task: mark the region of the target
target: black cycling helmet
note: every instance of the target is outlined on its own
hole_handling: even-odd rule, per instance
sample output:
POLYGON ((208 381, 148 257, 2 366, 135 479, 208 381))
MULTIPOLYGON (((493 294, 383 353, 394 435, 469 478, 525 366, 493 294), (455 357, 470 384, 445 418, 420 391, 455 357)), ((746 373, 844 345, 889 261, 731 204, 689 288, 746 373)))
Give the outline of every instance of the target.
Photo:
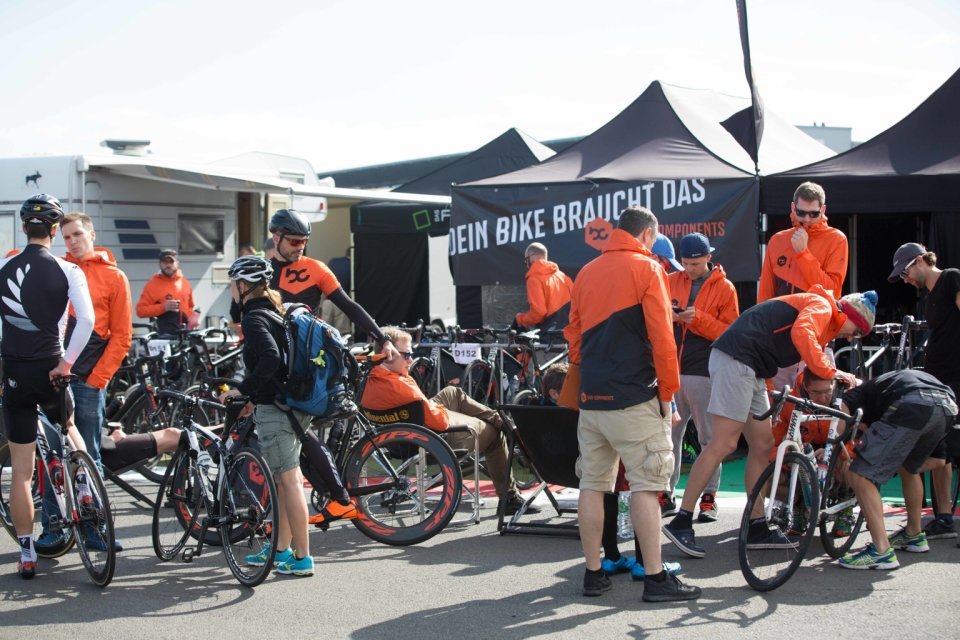
POLYGON ((274 271, 270 262, 264 258, 254 255, 249 255, 238 258, 233 262, 228 271, 228 275, 231 280, 244 280, 252 283, 269 282, 273 275, 274 271))
POLYGON ((20 210, 20 218, 23 223, 35 224, 39 223, 51 225, 56 224, 63 218, 64 214, 60 202, 54 197, 50 195, 41 193, 33 196, 23 203, 20 210))
POLYGON ((280 209, 271 218, 268 229, 272 233, 278 231, 284 234, 303 236, 309 237, 311 232, 311 223, 304 214, 292 209, 280 209))

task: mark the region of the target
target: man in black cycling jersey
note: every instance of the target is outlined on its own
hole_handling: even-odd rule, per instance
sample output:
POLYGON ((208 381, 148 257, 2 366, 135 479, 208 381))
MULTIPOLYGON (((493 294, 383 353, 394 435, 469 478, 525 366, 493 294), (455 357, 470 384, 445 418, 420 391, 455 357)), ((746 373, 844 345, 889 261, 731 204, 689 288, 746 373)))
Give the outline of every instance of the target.
POLYGON ((36 555, 32 539, 34 512, 31 490, 39 406, 54 423, 64 420, 52 380, 67 375, 89 339, 94 325, 94 310, 85 277, 79 267, 52 255, 49 250, 64 214, 58 199, 46 194, 37 194, 23 203, 20 212, 23 230, 29 241, 22 253, 0 260, 0 316, 2 320, 2 338, 0 342, 3 364, 4 413, 11 456, 10 507, 21 550, 18 572, 25 579, 33 578, 36 570, 36 555), (76 316, 76 326, 64 351, 61 341, 66 325, 68 303, 72 303, 76 316))
POLYGON ((399 355, 393 344, 386 338, 380 328, 365 310, 348 296, 331 270, 322 262, 304 255, 311 231, 311 223, 303 213, 290 209, 280 209, 270 219, 269 229, 277 251, 271 260, 274 271, 270 287, 279 291, 284 303, 301 303, 307 305, 317 314, 323 295, 344 312, 358 328, 377 344, 390 361, 399 355))

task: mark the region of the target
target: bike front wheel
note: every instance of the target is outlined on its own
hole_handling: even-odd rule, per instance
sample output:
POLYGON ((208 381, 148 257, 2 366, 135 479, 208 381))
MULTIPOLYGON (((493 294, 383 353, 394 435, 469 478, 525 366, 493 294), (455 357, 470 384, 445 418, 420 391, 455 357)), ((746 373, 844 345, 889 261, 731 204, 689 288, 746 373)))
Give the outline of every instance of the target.
POLYGON ((269 575, 276 551, 277 529, 274 522, 277 494, 275 485, 267 465, 260 455, 251 448, 240 449, 226 465, 226 475, 220 484, 219 513, 219 529, 225 557, 231 572, 242 585, 249 587, 257 586, 269 575))
POLYGON ((801 564, 817 525, 819 502, 819 486, 815 469, 805 456, 792 452, 784 457, 771 515, 765 524, 752 524, 755 510, 765 514, 771 494, 770 486, 777 465, 773 462, 763 471, 748 497, 741 521, 738 542, 738 550, 741 570, 750 587, 760 591, 770 591, 785 584, 801 564))
POLYGON ((203 498, 198 471, 195 464, 185 450, 181 449, 174 456, 160 484, 160 488, 154 505, 152 524, 152 543, 157 557, 166 562, 176 557, 184 547, 191 532, 196 531, 195 536, 199 536, 198 514, 202 508, 203 498))
POLYGON ((352 521, 358 529, 373 540, 391 545, 412 545, 425 541, 440 532, 453 517, 459 505, 462 486, 461 472, 453 451, 441 438, 425 428, 409 424, 398 423, 379 428, 371 434, 372 441, 363 435, 350 451, 343 474, 344 485, 358 503, 359 516, 352 521))
POLYGON ((490 406, 498 397, 492 374, 491 366, 485 361, 477 360, 468 365, 463 374, 461 386, 468 396, 486 406, 490 406))
POLYGON ((845 479, 845 451, 836 448, 829 465, 821 499, 821 513, 819 527, 821 542, 827 554, 834 559, 840 558, 849 551, 854 544, 864 523, 864 517, 854 493, 845 479), (826 512, 842 504, 847 506, 835 513, 827 514, 826 512))
POLYGON ((104 587, 110 583, 114 574, 116 558, 114 524, 108 495, 99 471, 89 454, 82 451, 75 451, 70 454, 69 465, 72 479, 73 499, 75 507, 74 524, 74 535, 82 561, 92 580, 97 586, 104 587))

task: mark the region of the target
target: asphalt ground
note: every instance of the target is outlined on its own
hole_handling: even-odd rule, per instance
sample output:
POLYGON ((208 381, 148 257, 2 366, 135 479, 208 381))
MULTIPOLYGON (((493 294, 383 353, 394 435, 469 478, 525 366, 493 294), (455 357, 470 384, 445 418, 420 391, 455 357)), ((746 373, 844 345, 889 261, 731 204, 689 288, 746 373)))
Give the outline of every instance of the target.
MULTIPOLYGON (((901 568, 891 572, 842 570, 829 560, 815 537, 805 562, 787 585, 764 595, 748 588, 738 568, 736 534, 743 499, 735 497, 720 498, 720 522, 697 527, 698 539, 709 554, 703 559, 687 559, 664 538, 664 558, 682 562, 684 579, 704 589, 698 601, 669 604, 642 603, 642 584, 625 575, 614 576, 614 589, 594 599, 581 596, 583 565, 578 540, 537 536, 501 536, 496 532, 495 499, 486 499, 481 525, 454 525, 425 543, 411 547, 390 547, 369 540, 348 523, 335 524, 327 533, 315 529, 310 538, 317 571, 312 579, 273 575, 254 591, 237 585, 217 547, 208 547, 192 564, 160 562, 153 554, 150 536, 151 513, 113 487, 118 535, 125 543, 112 584, 101 590, 90 583, 75 550, 57 560, 41 560, 36 579, 24 582, 16 574, 17 546, 7 535, 0 540, 0 638, 176 638, 180 637, 283 638, 516 638, 539 637, 644 638, 762 638, 813 635, 823 638, 931 638, 960 636, 956 613, 960 598, 960 550, 953 540, 932 541, 930 554, 899 553, 901 568)), ((904 516, 889 513, 887 529, 896 530, 904 516)))

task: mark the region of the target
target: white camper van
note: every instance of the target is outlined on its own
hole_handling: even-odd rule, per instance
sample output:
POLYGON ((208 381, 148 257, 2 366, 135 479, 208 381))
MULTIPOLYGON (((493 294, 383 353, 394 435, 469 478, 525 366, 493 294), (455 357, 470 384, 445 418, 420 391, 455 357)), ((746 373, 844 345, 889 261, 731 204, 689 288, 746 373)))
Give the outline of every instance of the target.
MULTIPOLYGON (((449 202, 449 198, 336 188, 330 179, 319 180, 307 160, 265 153, 251 153, 212 163, 195 163, 170 160, 147 153, 148 141, 104 141, 113 153, 0 158, 0 255, 27 244, 19 223, 18 210, 24 200, 37 193, 48 193, 60 199, 65 211, 84 211, 93 218, 97 234, 96 245, 110 250, 130 280, 134 306, 145 284, 158 269, 158 253, 163 248, 177 248, 183 272, 193 287, 195 300, 208 324, 228 315, 230 298, 226 272, 242 242, 260 248, 267 235, 267 221, 276 209, 292 206, 309 214, 316 223, 327 219, 328 199, 350 203, 368 200, 449 202)), ((309 255, 323 259, 341 252, 349 243, 349 220, 329 220, 310 242, 309 255)), ((59 255, 66 253, 62 239, 57 238, 52 251, 59 255)))

